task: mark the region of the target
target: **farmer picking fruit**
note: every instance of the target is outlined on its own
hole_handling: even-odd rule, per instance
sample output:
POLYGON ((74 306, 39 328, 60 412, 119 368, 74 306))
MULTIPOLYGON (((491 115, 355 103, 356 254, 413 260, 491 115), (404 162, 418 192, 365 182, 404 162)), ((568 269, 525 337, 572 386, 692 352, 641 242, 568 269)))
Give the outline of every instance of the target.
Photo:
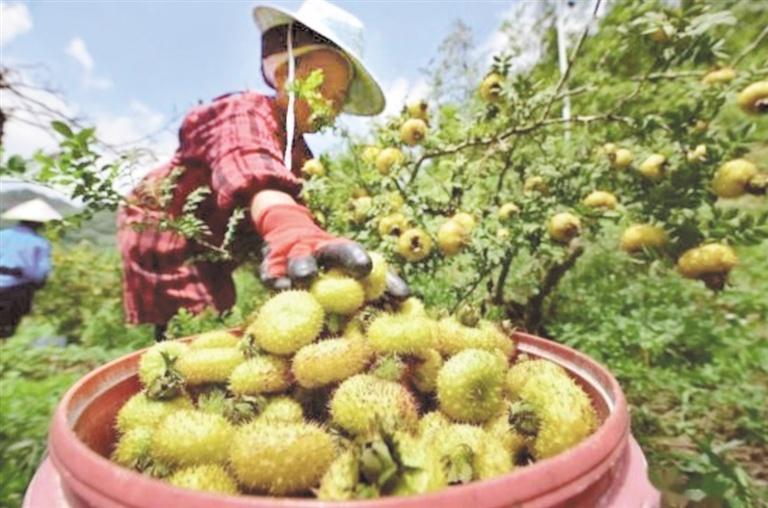
MULTIPOLYGON (((275 97, 248 91, 227 94, 193 109, 183 121, 179 133, 180 144, 171 161, 150 172, 132 192, 118 215, 119 245, 123 255, 125 309, 128 322, 156 324, 156 337, 160 339, 170 318, 181 308, 197 313, 210 305, 221 313, 235 304, 234 262, 200 259, 206 244, 220 245, 227 233, 229 220, 237 208, 245 210, 246 219, 239 226, 247 234, 258 235, 262 242, 261 279, 275 290, 308 283, 318 274, 318 266, 339 269, 359 279, 371 272, 371 258, 361 245, 329 233, 316 224, 308 208, 296 201, 301 187, 301 167, 307 175, 319 174, 320 164, 308 163, 313 158, 302 136, 332 122, 340 112, 371 117, 384 109, 385 99, 378 83, 360 60, 363 26, 357 17, 323 0, 307 0, 296 13, 265 6, 256 7, 252 13, 262 36, 262 73, 266 83, 276 91, 275 97), (165 226, 186 212, 185 206, 191 199, 200 200, 196 211, 205 224, 203 238, 191 238, 165 226)), ((390 295, 400 299, 408 296, 408 286, 392 273, 387 278, 390 295)), ((410 138, 421 133, 416 127, 410 138)))

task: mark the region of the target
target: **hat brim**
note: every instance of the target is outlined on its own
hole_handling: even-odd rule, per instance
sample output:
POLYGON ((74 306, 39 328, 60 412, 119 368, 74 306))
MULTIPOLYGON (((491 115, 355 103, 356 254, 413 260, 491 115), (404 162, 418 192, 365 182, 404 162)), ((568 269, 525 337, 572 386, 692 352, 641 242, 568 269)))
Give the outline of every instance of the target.
POLYGON ((345 54, 350 60, 354 68, 354 77, 350 83, 346 101, 342 108, 343 112, 354 115, 367 116, 373 116, 382 112, 385 107, 386 100, 378 81, 373 75, 353 53, 350 49, 336 40, 333 33, 329 33, 320 27, 314 26, 311 19, 303 19, 290 12, 280 8, 271 6, 259 6, 254 8, 253 13, 254 20, 262 33, 274 27, 288 24, 293 21, 297 21, 322 36, 334 42, 345 54))

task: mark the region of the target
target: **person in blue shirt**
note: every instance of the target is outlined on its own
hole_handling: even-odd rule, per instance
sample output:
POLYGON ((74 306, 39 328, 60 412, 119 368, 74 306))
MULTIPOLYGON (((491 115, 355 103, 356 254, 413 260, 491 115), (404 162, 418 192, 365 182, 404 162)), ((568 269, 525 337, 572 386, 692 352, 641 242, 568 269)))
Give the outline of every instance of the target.
POLYGON ((43 200, 35 199, 18 205, 5 212, 1 217, 5 220, 14 220, 19 221, 16 226, 0 230, 0 338, 6 338, 13 335, 22 317, 31 311, 31 304, 35 291, 43 286, 51 270, 51 244, 38 232, 47 221, 62 219, 61 215, 43 200))

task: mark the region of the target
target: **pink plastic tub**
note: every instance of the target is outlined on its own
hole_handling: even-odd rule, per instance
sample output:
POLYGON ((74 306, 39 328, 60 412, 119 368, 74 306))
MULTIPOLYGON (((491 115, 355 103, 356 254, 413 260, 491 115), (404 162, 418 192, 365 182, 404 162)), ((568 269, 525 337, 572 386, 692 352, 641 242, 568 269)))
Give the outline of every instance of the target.
POLYGON ((209 507, 228 508, 318 508, 330 506, 344 508, 407 508, 432 506, 443 508, 548 507, 657 507, 661 497, 648 481, 645 458, 630 433, 626 401, 618 383, 604 367, 577 351, 541 338, 519 333, 515 335, 521 352, 554 361, 566 368, 590 394, 602 423, 596 432, 571 450, 495 479, 448 488, 429 495, 348 502, 324 502, 303 498, 236 497, 216 495, 176 488, 114 464, 108 458, 116 438, 113 426, 114 418, 121 405, 140 388, 136 372, 140 351, 116 360, 88 374, 67 392, 57 408, 50 430, 49 456, 41 466, 29 486, 23 506, 27 508, 85 507, 102 508, 209 507))

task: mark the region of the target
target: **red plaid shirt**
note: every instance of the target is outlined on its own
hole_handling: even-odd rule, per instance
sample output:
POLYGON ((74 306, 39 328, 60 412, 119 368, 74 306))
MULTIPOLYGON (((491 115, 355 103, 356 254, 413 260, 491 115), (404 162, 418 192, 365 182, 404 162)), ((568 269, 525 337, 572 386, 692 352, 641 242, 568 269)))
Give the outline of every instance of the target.
MULTIPOLYGON (((301 188, 301 181, 285 167, 282 161, 285 145, 284 120, 275 108, 273 98, 250 92, 243 92, 220 97, 209 104, 196 107, 185 118, 179 132, 179 147, 171 161, 150 172, 132 192, 118 214, 118 243, 123 257, 124 277, 124 303, 127 321, 134 323, 166 323, 181 307, 197 313, 209 305, 221 311, 232 307, 236 298, 231 274, 235 264, 220 262, 189 262, 190 258, 205 248, 173 231, 156 227, 160 220, 179 217, 190 193, 206 185, 212 191, 197 209, 196 215, 206 222, 211 232, 208 242, 217 245, 221 244, 229 218, 236 207, 248 207, 253 196, 263 189, 281 190, 296 196, 301 188)), ((299 138, 293 148, 293 166, 298 170, 311 154, 303 139, 299 138)), ((252 230, 251 220, 247 220, 248 228, 252 230)))

